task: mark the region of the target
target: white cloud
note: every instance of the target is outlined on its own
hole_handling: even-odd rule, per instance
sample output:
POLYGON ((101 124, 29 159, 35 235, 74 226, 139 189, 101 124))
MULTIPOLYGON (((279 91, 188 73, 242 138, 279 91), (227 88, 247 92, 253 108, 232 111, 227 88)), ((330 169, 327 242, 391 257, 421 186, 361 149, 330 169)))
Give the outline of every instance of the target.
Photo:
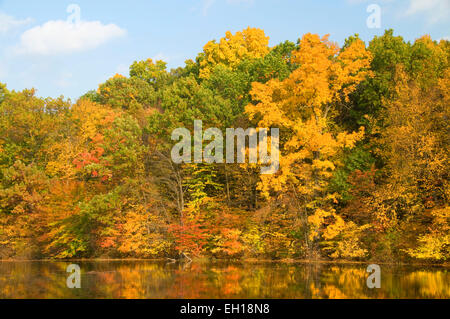
POLYGON ((68 21, 57 20, 55 21, 49 21, 42 25, 34 27, 24 32, 21 36, 19 45, 15 49, 15 53, 22 54, 49 55, 55 55, 83 51, 95 48, 105 43, 114 38, 120 37, 125 35, 126 31, 114 24, 105 25, 98 21, 80 21, 77 23, 72 23, 68 21))
POLYGON ((410 0, 410 5, 406 12, 407 15, 413 15, 422 13, 428 15, 429 21, 431 23, 435 23, 439 21, 448 19, 450 16, 450 0, 410 0))
POLYGON ((31 18, 23 19, 17 19, 2 12, 0 12, 0 34, 5 34, 9 31, 13 29, 30 23, 33 21, 31 18))

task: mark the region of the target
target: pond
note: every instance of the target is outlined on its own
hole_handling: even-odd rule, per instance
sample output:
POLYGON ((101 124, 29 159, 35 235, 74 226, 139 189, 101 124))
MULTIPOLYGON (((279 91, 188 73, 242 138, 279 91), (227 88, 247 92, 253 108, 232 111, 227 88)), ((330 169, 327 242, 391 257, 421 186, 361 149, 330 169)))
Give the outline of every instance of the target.
POLYGON ((42 261, 38 262, 0 262, 0 299, 31 298, 138 298, 160 299, 195 298, 244 298, 284 299, 313 298, 450 298, 450 273, 448 268, 413 266, 395 266, 381 265, 381 288, 368 289, 366 282, 368 275, 365 264, 290 263, 259 262, 255 263, 233 262, 168 263, 163 261, 95 261, 55 262, 42 261), (68 289, 66 282, 69 275, 66 270, 71 263, 79 264, 81 271, 81 289, 68 289))

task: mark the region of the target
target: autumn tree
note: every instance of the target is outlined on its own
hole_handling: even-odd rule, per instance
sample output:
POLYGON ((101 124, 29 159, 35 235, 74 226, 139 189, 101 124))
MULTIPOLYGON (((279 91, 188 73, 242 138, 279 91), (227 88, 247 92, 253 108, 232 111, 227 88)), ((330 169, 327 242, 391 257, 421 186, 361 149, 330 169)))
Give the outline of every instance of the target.
MULTIPOLYGON (((316 248, 317 239, 322 235, 324 225, 344 224, 333 208, 332 203, 337 201, 336 195, 327 192, 327 184, 337 164, 336 157, 344 148, 352 148, 363 135, 364 131, 348 133, 334 129, 330 122, 330 116, 335 110, 336 103, 348 101, 348 96, 369 73, 368 69, 371 57, 361 40, 354 41, 350 46, 341 50, 325 36, 321 39, 318 35, 306 34, 300 41, 299 49, 293 52, 293 62, 300 66, 283 81, 271 80, 264 84, 254 83, 252 93, 255 103, 247 106, 246 111, 250 117, 258 121, 259 127, 279 127, 284 136, 281 147, 280 171, 276 175, 262 175, 260 189, 269 197, 272 193, 277 198, 287 196, 296 198, 298 217, 302 222, 302 226, 305 231, 304 241, 306 250, 310 256, 316 248), (330 218, 335 220, 330 223, 330 218)), ((340 226, 326 231, 327 240, 335 237, 340 233, 340 226)))
POLYGON ((212 70, 215 66, 220 65, 233 69, 244 59, 259 58, 265 56, 269 51, 268 43, 270 38, 266 36, 263 30, 249 27, 246 30, 236 32, 234 35, 229 31, 227 31, 226 36, 220 39, 219 43, 213 40, 207 43, 204 47, 203 51, 198 57, 200 68, 200 78, 208 78, 212 70))
MULTIPOLYGON (((396 98, 386 101, 386 127, 382 132, 381 139, 382 149, 380 150, 386 164, 384 168, 386 178, 377 194, 375 209, 379 217, 385 219, 399 231, 404 224, 405 231, 400 232, 399 238, 403 239, 407 238, 407 233, 420 231, 423 224, 417 221, 434 220, 445 224, 433 226, 434 230, 447 228, 444 216, 447 210, 448 200, 448 143, 449 139, 446 120, 449 115, 449 109, 445 101, 448 99, 448 70, 436 87, 421 87, 421 82, 414 81, 400 68, 397 73, 396 84, 396 98)), ((409 249, 407 243, 398 242, 394 243, 398 250, 409 249)), ((412 253, 413 256, 433 257, 424 253, 412 253)), ((425 246, 430 244, 430 240, 423 240, 425 246)), ((444 253, 439 259, 447 258, 444 253)), ((439 239, 445 241, 445 235, 439 239)))

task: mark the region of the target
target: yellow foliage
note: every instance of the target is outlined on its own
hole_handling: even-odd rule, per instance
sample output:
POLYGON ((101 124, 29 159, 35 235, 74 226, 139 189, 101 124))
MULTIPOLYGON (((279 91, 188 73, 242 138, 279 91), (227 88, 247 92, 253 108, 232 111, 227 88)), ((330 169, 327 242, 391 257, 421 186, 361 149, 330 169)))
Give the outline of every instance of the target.
POLYGON ((441 260, 445 261, 450 259, 450 206, 445 207, 445 208, 433 210, 431 214, 434 218, 432 226, 427 234, 420 236, 419 239, 420 246, 414 249, 409 249, 407 252, 412 256, 421 259, 428 259, 441 260))
POLYGON ((249 27, 247 29, 237 32, 233 35, 230 31, 226 31, 226 36, 217 43, 214 40, 209 42, 205 45, 200 64, 200 78, 208 78, 213 68, 219 64, 231 69, 237 66, 242 60, 264 57, 269 51, 268 42, 269 44, 269 37, 266 37, 263 30, 249 27))
POLYGON ((125 254, 134 255, 142 257, 151 257, 160 256, 170 248, 171 244, 158 230, 159 226, 155 229, 154 225, 160 225, 161 221, 157 215, 149 212, 141 205, 136 205, 133 210, 128 211, 124 217, 124 221, 120 228, 121 232, 119 240, 120 244, 117 250, 125 254))
MULTIPOLYGON (((261 181, 258 186, 264 196, 270 198, 271 192, 294 199, 300 215, 310 215, 305 222, 309 223, 309 241, 316 241, 320 236, 326 219, 333 216, 337 221, 328 231, 328 237, 334 232, 341 232, 341 227, 348 227, 341 218, 336 215, 330 207, 338 201, 336 195, 327 193, 328 182, 339 164, 338 155, 346 148, 351 149, 364 135, 364 128, 352 133, 338 132, 330 127, 328 118, 335 105, 347 101, 349 95, 364 78, 372 75, 368 70, 372 57, 361 40, 357 39, 345 49, 340 50, 338 46, 328 40, 328 36, 321 37, 308 33, 301 39, 299 49, 292 53, 292 61, 300 66, 285 80, 272 79, 266 83, 253 83, 251 93, 254 102, 246 105, 246 112, 252 120, 258 118, 260 127, 279 127, 284 133, 281 149, 280 168, 277 174, 261 176, 261 181)), ((340 255, 355 257, 363 255, 364 251, 355 249, 353 254, 341 251, 340 255)), ((354 249, 358 243, 352 243, 354 249)))

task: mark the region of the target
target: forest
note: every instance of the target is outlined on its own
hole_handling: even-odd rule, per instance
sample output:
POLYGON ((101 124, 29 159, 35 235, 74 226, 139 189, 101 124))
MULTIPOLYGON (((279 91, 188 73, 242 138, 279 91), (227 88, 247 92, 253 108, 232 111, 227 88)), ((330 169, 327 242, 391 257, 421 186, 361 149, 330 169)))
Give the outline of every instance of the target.
POLYGON ((447 263, 450 257, 450 197, 449 162, 450 128, 450 41, 436 41, 425 35, 410 43, 389 29, 366 44, 357 34, 348 37, 341 47, 326 35, 305 34, 295 43, 288 40, 271 48, 264 30, 250 27, 235 33, 227 32, 223 38, 208 42, 194 60, 187 60, 184 67, 168 70, 165 62, 146 59, 132 63, 127 76, 117 74, 75 101, 64 98, 39 98, 34 88, 16 92, 0 82, 0 259, 159 258, 199 258, 277 260, 314 260, 447 263), (193 131, 195 119, 203 121, 203 128, 262 127, 279 129, 280 166, 276 174, 261 174, 259 163, 174 163, 171 158, 172 130, 183 127, 193 131))

